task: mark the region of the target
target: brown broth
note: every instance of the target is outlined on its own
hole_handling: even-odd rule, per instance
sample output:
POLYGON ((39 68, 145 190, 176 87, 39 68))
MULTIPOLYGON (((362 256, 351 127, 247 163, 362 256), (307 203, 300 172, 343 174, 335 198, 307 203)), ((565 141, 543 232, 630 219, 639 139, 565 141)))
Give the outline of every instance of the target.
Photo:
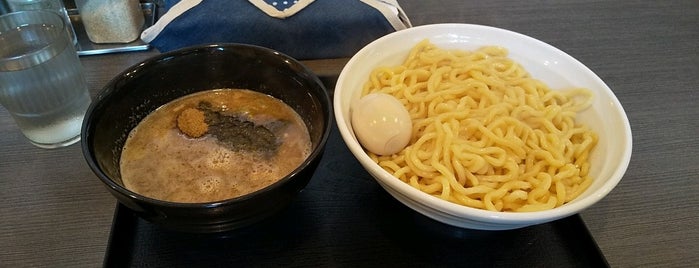
POLYGON ((127 189, 151 198, 168 201, 192 203, 219 201, 244 195, 261 189, 281 179, 300 165, 310 153, 311 143, 307 128, 298 114, 290 107, 278 99, 254 91, 239 89, 216 89, 188 95, 164 105, 147 116, 131 132, 124 146, 120 162, 120 168, 123 184, 127 189), (177 117, 183 109, 195 107, 204 100, 224 113, 244 115, 249 121, 262 125, 275 120, 287 122, 284 127, 275 131, 275 135, 280 142, 275 154, 271 156, 249 151, 234 151, 221 145, 213 135, 205 135, 199 138, 191 138, 180 132, 176 125, 177 117))

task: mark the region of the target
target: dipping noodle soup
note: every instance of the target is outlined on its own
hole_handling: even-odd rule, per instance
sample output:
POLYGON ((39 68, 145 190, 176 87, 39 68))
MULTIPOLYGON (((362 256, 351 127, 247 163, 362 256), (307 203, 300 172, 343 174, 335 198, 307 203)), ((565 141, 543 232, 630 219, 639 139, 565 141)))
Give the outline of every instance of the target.
POLYGON ((404 105, 412 121, 411 139, 406 147, 393 155, 379 155, 366 151, 372 160, 395 177, 415 188, 429 194, 460 205, 493 211, 520 212, 542 211, 562 206, 581 195, 592 183, 589 156, 599 140, 598 134, 588 126, 576 120, 577 114, 590 107, 594 96, 588 88, 565 88, 555 90, 533 76, 519 63, 508 57, 508 50, 499 46, 485 46, 473 51, 441 48, 425 39, 413 47, 402 64, 394 66, 381 66, 373 69, 362 90, 362 97, 372 93, 385 93, 394 97, 404 105))
POLYGON ((151 198, 172 202, 195 203, 218 201, 237 197, 257 191, 278 181, 298 167, 310 155, 311 145, 309 133, 301 117, 290 107, 280 100, 266 94, 244 89, 215 89, 191 94, 167 103, 144 118, 129 134, 120 159, 120 169, 123 184, 127 189, 151 198))

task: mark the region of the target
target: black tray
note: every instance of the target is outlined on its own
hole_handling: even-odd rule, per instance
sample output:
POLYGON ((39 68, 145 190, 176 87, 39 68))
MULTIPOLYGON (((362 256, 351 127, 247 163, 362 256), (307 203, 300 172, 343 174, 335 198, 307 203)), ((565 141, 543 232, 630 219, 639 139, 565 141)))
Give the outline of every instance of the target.
MULTIPOLYGON (((482 231, 457 228, 437 222, 411 210, 394 199, 380 187, 352 156, 334 126, 319 168, 309 184, 287 208, 271 218, 247 228, 216 235, 182 233, 164 229, 139 218, 123 205, 117 205, 104 263, 105 267, 267 267, 273 266, 350 267, 380 266, 385 267, 453 267, 457 266, 482 267, 609 267, 605 259, 579 215, 573 216, 549 223, 509 231, 482 231)), ((334 78, 328 78, 323 80, 328 85, 334 85, 334 78)))

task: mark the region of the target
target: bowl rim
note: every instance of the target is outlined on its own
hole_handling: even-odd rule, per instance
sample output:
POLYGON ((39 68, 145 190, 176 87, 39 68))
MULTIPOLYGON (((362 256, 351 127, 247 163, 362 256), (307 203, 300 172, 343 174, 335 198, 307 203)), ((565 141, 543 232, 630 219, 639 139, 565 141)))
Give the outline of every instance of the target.
MULTIPOLYGON (((338 77, 333 100, 336 123, 343 139, 352 153, 382 187, 387 186, 409 198, 445 213, 458 217, 487 222, 495 222, 505 224, 531 224, 558 219, 578 213, 596 203, 608 194, 620 181, 629 165, 632 151, 632 137, 630 125, 627 115, 618 99, 604 81, 590 69, 572 56, 549 44, 529 36, 509 30, 485 25, 458 23, 436 23, 417 26, 388 34, 368 44, 355 54, 347 63, 338 77), (620 161, 609 178, 602 185, 598 190, 571 203, 567 203, 562 206, 547 210, 531 212, 503 212, 474 208, 450 202, 423 192, 394 177, 371 160, 356 139, 349 127, 351 123, 344 120, 342 97, 343 85, 353 67, 376 46, 400 36, 409 36, 417 33, 426 33, 445 29, 456 29, 460 31, 457 35, 466 31, 484 31, 507 35, 512 37, 543 48, 560 56, 576 66, 580 70, 592 75, 607 93, 618 111, 623 123, 623 136, 626 140, 620 161)), ((421 37, 429 38, 428 34, 421 37)))
POLYGON ((97 96, 90 105, 82 122, 81 137, 81 147, 83 155, 88 165, 95 175, 109 188, 131 199, 163 207, 188 209, 195 208, 215 208, 245 201, 267 193, 281 187, 288 181, 313 163, 323 152, 331 131, 333 116, 332 102, 326 87, 315 73, 301 62, 281 52, 268 48, 256 45, 240 43, 210 43, 190 46, 152 56, 131 65, 111 79, 101 88, 97 96), (94 161, 90 142, 92 138, 89 132, 93 111, 99 106, 103 105, 102 100, 116 94, 115 84, 122 79, 127 79, 137 73, 151 66, 175 57, 207 51, 223 51, 240 48, 255 50, 280 59, 286 63, 300 69, 319 85, 321 93, 318 98, 325 117, 323 131, 317 146, 300 165, 288 174, 271 184, 255 191, 236 197, 221 200, 205 202, 194 202, 190 203, 167 201, 145 196, 130 190, 111 179, 103 172, 98 163, 94 161))

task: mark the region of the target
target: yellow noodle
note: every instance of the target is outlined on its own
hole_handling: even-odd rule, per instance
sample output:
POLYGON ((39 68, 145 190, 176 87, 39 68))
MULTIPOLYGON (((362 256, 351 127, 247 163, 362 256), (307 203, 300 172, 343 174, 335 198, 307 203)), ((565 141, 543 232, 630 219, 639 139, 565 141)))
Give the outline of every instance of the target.
POLYGON ((379 92, 393 95, 406 107, 413 121, 411 141, 405 149, 391 156, 370 155, 373 160, 397 178, 415 188, 448 201, 471 207, 499 211, 535 211, 549 209, 565 204, 580 195, 593 182, 589 175, 589 156, 598 139, 597 134, 575 120, 577 113, 591 105, 592 94, 588 89, 552 90, 542 82, 531 77, 521 65, 507 57, 508 51, 502 47, 490 46, 473 51, 443 50, 425 40, 413 47, 404 63, 398 66, 376 68, 371 74, 362 91, 362 95, 379 92))

